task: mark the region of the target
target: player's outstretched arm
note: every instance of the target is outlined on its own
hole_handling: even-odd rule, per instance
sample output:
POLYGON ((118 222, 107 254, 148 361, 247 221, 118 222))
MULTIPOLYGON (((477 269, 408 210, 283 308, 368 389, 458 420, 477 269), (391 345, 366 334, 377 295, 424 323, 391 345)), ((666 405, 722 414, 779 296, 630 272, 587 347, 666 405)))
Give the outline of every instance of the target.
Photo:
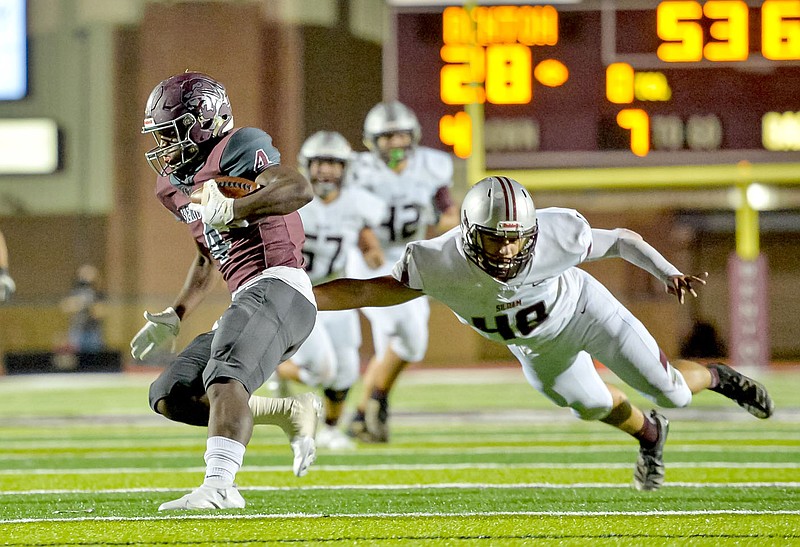
POLYGON ((293 212, 310 202, 313 198, 313 190, 311 184, 296 168, 280 165, 274 165, 259 174, 255 182, 263 187, 258 190, 234 201, 234 219, 244 219, 274 215, 285 215, 293 212))
POLYGON ((667 292, 676 296, 682 305, 684 301, 684 296, 687 292, 693 296, 698 296, 693 285, 706 284, 707 272, 697 275, 685 275, 667 260, 637 233, 627 229, 620 228, 612 230, 592 229, 592 247, 586 260, 594 260, 612 257, 619 257, 647 271, 665 283, 667 292))
POLYGON ((347 278, 342 278, 318 285, 313 288, 319 311, 350 309, 365 307, 384 307, 403 303, 423 295, 421 291, 410 289, 391 276, 385 276, 362 280, 347 278))

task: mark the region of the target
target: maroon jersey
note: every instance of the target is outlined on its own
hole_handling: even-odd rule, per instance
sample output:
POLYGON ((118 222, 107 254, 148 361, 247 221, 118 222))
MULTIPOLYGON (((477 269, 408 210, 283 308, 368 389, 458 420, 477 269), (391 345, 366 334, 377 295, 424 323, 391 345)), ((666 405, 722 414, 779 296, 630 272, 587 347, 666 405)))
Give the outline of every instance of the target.
POLYGON ((205 181, 216 176, 236 176, 254 180, 259 173, 272 166, 280 163, 280 154, 272 144, 271 137, 260 129, 248 128, 234 129, 215 145, 204 164, 194 173, 184 176, 174 174, 158 177, 156 188, 157 197, 179 220, 187 224, 198 243, 209 251, 231 292, 269 267, 280 266, 302 268, 302 248, 304 241, 304 232, 299 214, 294 212, 287 215, 264 217, 244 228, 232 228, 226 232, 220 232, 203 223, 199 213, 189 208, 191 193, 200 188, 205 181))

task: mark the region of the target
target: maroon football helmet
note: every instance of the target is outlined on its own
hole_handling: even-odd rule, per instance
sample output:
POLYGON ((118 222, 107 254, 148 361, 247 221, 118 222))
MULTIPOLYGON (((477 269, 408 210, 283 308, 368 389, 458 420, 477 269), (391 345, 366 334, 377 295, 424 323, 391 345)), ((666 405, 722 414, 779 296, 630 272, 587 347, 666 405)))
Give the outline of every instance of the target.
POLYGON ((153 135, 157 145, 145 154, 147 161, 158 174, 163 176, 183 168, 198 159, 202 159, 199 154, 203 144, 211 139, 222 136, 233 128, 234 123, 230 101, 223 85, 209 76, 198 72, 185 72, 171 77, 156 85, 146 103, 142 133, 153 135))

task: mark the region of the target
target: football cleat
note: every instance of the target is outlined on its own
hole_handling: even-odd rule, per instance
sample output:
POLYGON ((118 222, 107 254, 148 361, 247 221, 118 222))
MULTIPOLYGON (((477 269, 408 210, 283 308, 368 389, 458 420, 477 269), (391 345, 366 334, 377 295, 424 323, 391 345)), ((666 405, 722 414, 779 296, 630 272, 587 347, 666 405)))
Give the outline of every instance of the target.
POLYGON ((665 474, 665 467, 663 461, 663 451, 669 428, 669 421, 662 415, 657 413, 656 410, 652 410, 650 414, 651 418, 655 421, 658 429, 658 438, 655 445, 650 448, 645 448, 640 446, 639 455, 636 464, 634 474, 634 486, 637 490, 644 491, 651 491, 659 489, 663 485, 665 474))
POLYGON ((289 422, 284 429, 290 440, 290 445, 294 454, 293 469, 295 475, 302 478, 316 459, 316 449, 315 438, 319 422, 322 416, 322 402, 319 396, 312 392, 307 392, 302 394, 290 397, 292 403, 289 422))
POLYGON ((346 433, 349 437, 358 439, 365 442, 369 442, 368 437, 368 433, 366 427, 366 423, 364 418, 354 417, 348 426, 346 433))
POLYGON ((368 442, 379 443, 387 443, 389 439, 388 414, 388 400, 384 398, 380 399, 371 398, 367 403, 365 411, 365 420, 366 430, 370 439, 368 442))
POLYGON ((324 425, 317 433, 316 443, 318 447, 334 450, 347 450, 355 448, 355 444, 349 436, 335 427, 327 425, 324 425))
POLYGON ((160 511, 183 510, 204 510, 227 509, 240 509, 245 507, 245 501, 239 492, 235 485, 224 488, 217 488, 204 484, 191 492, 178 499, 161 504, 158 509, 160 511))
POLYGON ((713 363, 708 366, 716 370, 719 376, 719 384, 715 387, 710 389, 734 401, 754 416, 761 419, 769 418, 774 413, 774 404, 765 387, 758 382, 736 371, 727 365, 720 363, 713 363))

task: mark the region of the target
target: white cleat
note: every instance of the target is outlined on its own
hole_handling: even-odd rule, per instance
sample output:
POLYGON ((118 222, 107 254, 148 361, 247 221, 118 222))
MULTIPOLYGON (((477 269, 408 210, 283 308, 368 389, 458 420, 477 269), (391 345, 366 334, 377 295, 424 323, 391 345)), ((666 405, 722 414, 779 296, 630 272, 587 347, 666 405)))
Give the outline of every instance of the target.
POLYGON ((245 501, 235 486, 231 486, 226 488, 217 488, 203 484, 193 491, 176 500, 166 502, 160 505, 158 511, 185 510, 203 510, 226 509, 240 509, 245 507, 245 501))
POLYGON ((342 431, 335 427, 324 425, 317 431, 316 446, 333 450, 351 450, 356 448, 356 443, 342 431))
POLYGON ((316 461, 316 445, 315 440, 318 424, 321 419, 323 406, 320 397, 311 391, 288 398, 292 400, 291 412, 289 424, 285 430, 290 440, 290 445, 294 454, 293 471, 296 476, 301 477, 307 474, 309 467, 316 461))

